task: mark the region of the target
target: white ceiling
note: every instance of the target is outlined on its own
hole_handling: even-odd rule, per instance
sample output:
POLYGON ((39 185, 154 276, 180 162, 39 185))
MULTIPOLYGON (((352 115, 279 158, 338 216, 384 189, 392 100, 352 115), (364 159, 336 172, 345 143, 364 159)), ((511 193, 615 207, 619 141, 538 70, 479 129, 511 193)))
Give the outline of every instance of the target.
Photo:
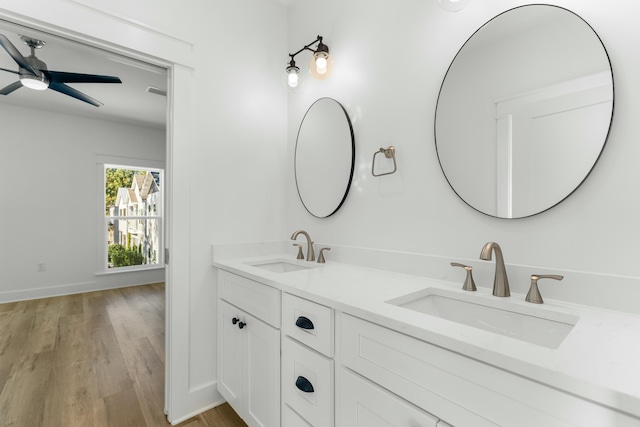
MULTIPOLYGON (((48 70, 115 76, 119 77, 123 84, 72 83, 68 85, 105 104, 99 108, 52 90, 36 91, 23 87, 6 96, 0 95, 0 103, 47 110, 105 120, 118 121, 159 128, 164 128, 166 120, 166 97, 146 92, 147 87, 152 86, 167 91, 167 73, 165 69, 55 36, 0 20, 0 34, 4 34, 26 58, 30 53, 30 48, 23 43, 18 35, 23 35, 45 41, 46 45, 36 51, 36 56, 47 64, 48 70)), ((8 53, 0 46, 0 67, 18 71, 18 66, 8 53)), ((0 89, 18 80, 18 75, 0 70, 0 89)))

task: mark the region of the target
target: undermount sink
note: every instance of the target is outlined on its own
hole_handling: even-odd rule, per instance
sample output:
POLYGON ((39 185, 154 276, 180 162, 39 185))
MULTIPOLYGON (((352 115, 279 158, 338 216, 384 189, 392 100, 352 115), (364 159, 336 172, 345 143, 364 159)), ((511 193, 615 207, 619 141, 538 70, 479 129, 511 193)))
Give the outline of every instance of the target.
POLYGON ((386 302, 391 304, 458 323, 553 349, 558 348, 580 318, 573 315, 546 310, 536 307, 526 307, 507 300, 472 294, 466 295, 435 288, 430 288, 386 302))
POLYGON ((246 263, 249 265, 266 270, 271 272, 282 273, 305 270, 313 267, 307 266, 284 260, 271 260, 269 261, 260 262, 252 263, 246 263))

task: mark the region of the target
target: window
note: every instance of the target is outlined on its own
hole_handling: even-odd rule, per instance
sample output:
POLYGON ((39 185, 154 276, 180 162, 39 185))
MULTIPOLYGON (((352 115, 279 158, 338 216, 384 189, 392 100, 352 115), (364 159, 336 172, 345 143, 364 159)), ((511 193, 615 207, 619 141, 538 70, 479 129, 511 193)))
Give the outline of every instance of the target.
POLYGON ((163 243, 162 200, 163 170, 104 164, 104 219, 107 232, 105 242, 107 249, 105 253, 105 270, 129 269, 141 269, 162 266, 163 243))

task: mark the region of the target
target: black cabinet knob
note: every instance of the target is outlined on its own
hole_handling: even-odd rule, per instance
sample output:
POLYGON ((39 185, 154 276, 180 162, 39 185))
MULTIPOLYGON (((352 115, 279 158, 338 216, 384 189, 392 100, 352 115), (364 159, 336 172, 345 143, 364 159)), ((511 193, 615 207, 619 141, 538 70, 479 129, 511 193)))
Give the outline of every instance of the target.
POLYGON ((232 324, 234 325, 238 323, 239 319, 235 317, 232 319, 232 324))
POLYGON ((242 329, 246 326, 246 323, 242 322, 239 322, 238 325, 239 328, 242 329))
POLYGON ((306 317, 302 316, 300 316, 296 321, 296 326, 300 327, 300 328, 308 330, 312 330, 314 329, 314 325, 312 321, 306 317))
POLYGON ((302 376, 298 376, 298 377, 295 384, 298 389, 306 393, 310 393, 314 392, 314 390, 313 386, 309 380, 302 376))

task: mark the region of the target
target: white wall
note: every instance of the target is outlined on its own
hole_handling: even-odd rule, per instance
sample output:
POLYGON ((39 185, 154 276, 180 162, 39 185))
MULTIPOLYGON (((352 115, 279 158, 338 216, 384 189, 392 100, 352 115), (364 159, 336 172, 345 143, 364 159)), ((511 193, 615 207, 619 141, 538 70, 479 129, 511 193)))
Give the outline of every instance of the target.
MULTIPOLYGON (((321 34, 335 57, 334 73, 331 79, 323 82, 307 80, 299 91, 289 95, 289 155, 292 160, 297 129, 306 109, 317 97, 330 96, 344 104, 354 122, 357 156, 353 186, 342 209, 329 219, 316 219, 307 214, 298 199, 290 166, 287 186, 288 202, 287 232, 300 228, 308 230, 316 242, 438 255, 451 260, 477 260, 482 246, 489 241, 499 242, 503 248, 506 262, 515 265, 547 268, 565 273, 567 277, 559 287, 566 286, 578 272, 605 274, 601 288, 610 287, 614 276, 629 276, 638 284, 640 198, 636 195, 640 178, 640 147, 638 143, 640 106, 636 101, 640 92, 640 59, 635 41, 640 35, 635 17, 640 10, 640 4, 619 0, 604 3, 600 1, 552 1, 548 3, 569 8, 591 24, 601 37, 613 63, 615 88, 615 113, 609 140, 601 158, 586 182, 568 199, 553 209, 534 217, 515 220, 497 219, 480 214, 463 203, 449 187, 439 166, 433 136, 434 111, 440 84, 450 62, 460 47, 474 31, 492 17, 510 8, 529 3, 516 0, 474 0, 461 12, 449 13, 439 9, 435 0, 370 1, 366 0, 327 0, 319 14, 316 3, 298 2, 290 9, 288 43, 291 50, 321 34), (399 172, 386 177, 372 178, 370 171, 372 154, 382 146, 396 145, 399 172)), ((451 269, 451 280, 460 279, 459 272, 451 269)), ((486 263, 487 277, 494 265, 486 263)))
POLYGON ((104 121, 0 104, 0 116, 2 120, 2 143, 0 147, 0 180, 3 184, 3 201, 0 213, 0 223, 3 227, 3 243, 0 247, 0 302, 27 299, 160 281, 164 280, 164 268, 145 272, 96 275, 104 269, 98 262, 100 245, 97 225, 99 216, 100 184, 96 175, 97 155, 127 157, 165 162, 165 134, 162 130, 104 121), (37 271, 37 263, 46 263, 46 271, 37 271))
MULTIPOLYGON (((197 61, 193 82, 197 88, 193 106, 195 132, 189 160, 191 199, 189 217, 191 223, 189 272, 190 282, 188 307, 190 346, 188 380, 190 390, 208 390, 216 387, 216 325, 217 271, 211 267, 211 243, 248 242, 281 239, 284 233, 285 167, 287 159, 286 116, 286 92, 281 85, 282 70, 286 61, 286 8, 263 0, 209 2, 200 12, 202 24, 194 28, 199 42, 196 49, 197 61)), ((205 395, 202 400, 211 399, 211 395, 205 395)))

